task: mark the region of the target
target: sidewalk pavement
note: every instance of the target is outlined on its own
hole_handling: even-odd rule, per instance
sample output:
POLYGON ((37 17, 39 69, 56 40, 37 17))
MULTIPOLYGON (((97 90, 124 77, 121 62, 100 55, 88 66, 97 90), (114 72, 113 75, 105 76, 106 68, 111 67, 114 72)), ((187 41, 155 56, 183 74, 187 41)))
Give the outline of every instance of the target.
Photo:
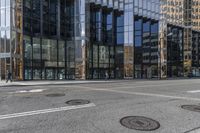
POLYGON ((7 84, 6 81, 2 80, 4 81, 0 81, 0 87, 7 87, 22 86, 35 86, 40 85, 38 86, 47 85, 65 85, 80 84, 96 83, 103 83, 116 82, 118 81, 110 80, 74 80, 58 81, 54 80, 50 81, 18 81, 10 82, 10 80, 7 84))
POLYGON ((161 79, 163 80, 155 79, 127 79, 111 80, 61 80, 63 81, 59 80, 45 80, 41 81, 43 80, 37 81, 15 81, 11 83, 10 80, 7 84, 5 80, 0 81, 0 87, 7 87, 24 86, 34 86, 51 85, 67 85, 84 84, 101 83, 111 83, 123 81, 124 82, 139 82, 143 81, 141 82, 148 81, 155 81, 172 80, 179 80, 196 79, 200 79, 200 78, 169 78, 165 79, 161 79))

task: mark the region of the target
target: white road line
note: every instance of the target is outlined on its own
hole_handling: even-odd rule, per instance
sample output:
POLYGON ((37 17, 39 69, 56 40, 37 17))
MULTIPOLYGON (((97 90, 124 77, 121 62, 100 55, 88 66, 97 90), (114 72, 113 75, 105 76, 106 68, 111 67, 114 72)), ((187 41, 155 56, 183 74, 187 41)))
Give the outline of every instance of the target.
MULTIPOLYGON (((196 101, 200 101, 200 99, 198 98, 183 97, 181 96, 174 96, 159 94, 149 93, 137 92, 123 91, 119 90, 120 88, 118 88, 116 87, 114 91, 113 89, 102 89, 89 87, 77 86, 78 87, 83 88, 89 90, 103 91, 112 92, 125 94, 136 95, 146 96, 157 97, 168 98, 172 99, 170 98, 183 100, 196 101), (117 91, 116 89, 117 89, 118 89, 117 91)), ((121 89, 125 89, 126 88, 122 88, 121 89)))
MULTIPOLYGON (((126 88, 128 89, 129 88, 140 88, 153 87, 160 87, 164 86, 162 87, 167 86, 181 85, 189 85, 189 83, 182 83, 180 84, 163 84, 149 85, 143 85, 135 86, 131 86, 117 87, 114 88, 126 88)), ((192 82, 191 84, 193 84, 192 82)), ((124 83, 124 85, 125 85, 125 84, 124 83)))
POLYGON ((12 92, 8 92, 12 94, 23 93, 37 93, 45 91, 47 89, 35 89, 31 90, 23 90, 12 92))
POLYGON ((187 93, 200 93, 200 90, 193 90, 191 91, 187 91, 187 93))
POLYGON ((55 108, 40 110, 25 112, 20 113, 8 114, 4 115, 0 115, 0 120, 3 120, 8 119, 21 117, 30 116, 42 114, 44 114, 58 112, 73 110, 77 109, 86 108, 97 106, 93 103, 89 103, 91 104, 82 105, 74 106, 70 106, 55 108))
POLYGON ((183 100, 196 101, 200 101, 200 99, 198 98, 192 98, 188 97, 176 96, 165 95, 159 94, 147 93, 137 92, 123 91, 118 90, 106 89, 95 89, 91 87, 82 87, 82 88, 90 90, 103 91, 112 92, 125 94, 136 95, 146 96, 157 97, 168 98, 172 99, 170 98, 183 100))
MULTIPOLYGON (((179 84, 163 84, 149 85, 143 85, 133 86, 135 85, 128 86, 125 84, 120 84, 125 86, 117 86, 113 88, 117 89, 134 89, 139 88, 154 87, 160 87, 164 86, 162 87, 167 86, 182 85, 189 85, 189 83, 183 83, 179 84)), ((80 86, 77 85, 73 87, 83 88, 87 88, 85 89, 90 88, 91 88, 93 87, 84 86, 80 86)), ((191 84, 193 84, 192 82, 191 84)))
POLYGON ((186 97, 176 96, 164 95, 160 94, 146 93, 136 92, 132 92, 128 91, 130 92, 126 91, 114 90, 102 89, 92 89, 90 90, 105 91, 119 93, 127 94, 134 95, 148 96, 155 97, 171 98, 176 99, 186 100, 195 101, 200 101, 200 99, 198 98, 192 98, 186 97))
POLYGON ((185 133, 200 133, 200 127, 196 127, 198 128, 195 128, 191 130, 184 132, 185 133))

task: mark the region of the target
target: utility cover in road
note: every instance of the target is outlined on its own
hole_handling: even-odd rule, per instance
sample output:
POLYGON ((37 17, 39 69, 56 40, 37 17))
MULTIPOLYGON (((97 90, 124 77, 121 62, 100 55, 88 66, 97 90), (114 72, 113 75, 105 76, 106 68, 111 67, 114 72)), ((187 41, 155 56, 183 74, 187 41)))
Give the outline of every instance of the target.
POLYGON ((67 101, 66 104, 71 105, 80 105, 89 104, 91 102, 88 100, 79 99, 75 99, 73 100, 67 101))
POLYGON ((50 97, 61 97, 66 95, 63 93, 51 93, 53 94, 48 94, 45 96, 50 97))
POLYGON ((122 125, 127 128, 136 130, 145 131, 152 131, 158 129, 160 126, 159 122, 156 121, 150 118, 145 117, 141 116, 129 116, 122 118, 120 121, 121 125, 122 125))
POLYGON ((197 112, 200 112, 200 106, 198 105, 183 105, 180 107, 186 110, 197 112))

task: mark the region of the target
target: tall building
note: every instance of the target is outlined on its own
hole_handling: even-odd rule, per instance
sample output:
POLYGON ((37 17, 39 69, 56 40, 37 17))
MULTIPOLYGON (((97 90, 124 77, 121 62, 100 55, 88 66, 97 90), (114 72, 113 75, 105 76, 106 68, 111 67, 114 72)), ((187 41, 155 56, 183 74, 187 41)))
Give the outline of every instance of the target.
POLYGON ((192 12, 192 15, 191 15, 193 27, 194 30, 196 30, 200 31, 200 1, 198 0, 194 0, 191 2, 192 6, 192 10, 191 8, 192 12))
POLYGON ((199 76, 199 58, 200 60, 199 53, 199 36, 200 26, 198 22, 200 21, 199 10, 198 12, 199 8, 200 1, 198 0, 162 0, 161 3, 161 11, 162 19, 160 22, 165 28, 165 30, 167 26, 167 30, 161 31, 165 33, 166 33, 163 41, 166 41, 165 51, 162 52, 167 55, 165 58, 166 62, 164 65, 167 72, 165 77, 188 76, 188 75, 195 76, 199 76))
POLYGON ((114 78, 116 77, 123 78, 123 64, 121 56, 123 49, 123 0, 44 0, 1 0, 0 3, 1 16, 0 33, 1 38, 0 49, 0 75, 1 79, 5 79, 8 71, 12 73, 13 79, 20 80, 45 80, 78 79, 89 79, 104 78, 105 73, 109 73, 109 78, 114 78))
POLYGON ((13 79, 18 80, 50 80, 83 79, 104 79, 107 74, 110 79, 136 78, 137 79, 162 78, 175 77, 200 76, 200 1, 198 0, 0 0, 0 7, 1 12, 0 35, 0 78, 5 80, 8 70, 12 73, 13 79))

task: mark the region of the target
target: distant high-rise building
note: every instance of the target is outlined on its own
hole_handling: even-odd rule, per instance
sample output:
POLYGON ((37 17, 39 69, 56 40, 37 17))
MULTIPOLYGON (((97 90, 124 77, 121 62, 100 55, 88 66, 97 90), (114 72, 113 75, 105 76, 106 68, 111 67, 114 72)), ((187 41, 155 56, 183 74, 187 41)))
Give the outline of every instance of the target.
POLYGON ((192 3, 192 9, 191 7, 192 13, 191 17, 192 19, 192 25, 194 30, 196 30, 200 31, 200 1, 198 0, 192 0, 191 5, 192 3))

